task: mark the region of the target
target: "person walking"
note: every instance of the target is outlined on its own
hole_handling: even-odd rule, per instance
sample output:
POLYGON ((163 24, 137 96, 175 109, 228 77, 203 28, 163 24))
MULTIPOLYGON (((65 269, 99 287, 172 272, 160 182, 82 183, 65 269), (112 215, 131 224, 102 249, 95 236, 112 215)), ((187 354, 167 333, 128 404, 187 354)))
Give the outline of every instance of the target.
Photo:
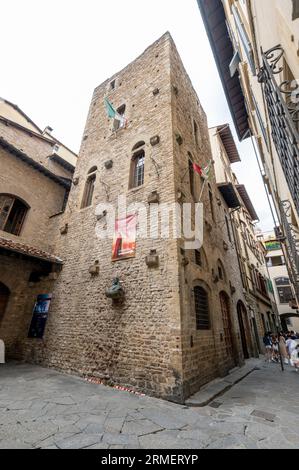
POLYGON ((299 345, 297 344, 295 348, 293 350, 291 354, 291 357, 290 361, 293 367, 294 366, 295 368, 295 372, 298 372, 299 366, 299 345))
POLYGON ((286 346, 286 341, 283 333, 281 332, 279 336, 279 346, 281 355, 285 364, 288 364, 289 362, 288 358, 288 354, 286 346))
POLYGON ((296 351, 297 345, 296 337, 290 335, 290 336, 286 342, 287 349, 289 356, 291 365, 293 365, 292 362, 292 354, 295 349, 296 351))
POLYGON ((277 336, 273 335, 272 334, 271 340, 272 338, 272 358, 271 358, 273 362, 278 363, 279 361, 279 349, 278 340, 277 336))
POLYGON ((265 356, 265 361, 268 361, 270 364, 272 357, 272 345, 271 332, 267 332, 263 338, 263 342, 265 346, 266 351, 265 356))

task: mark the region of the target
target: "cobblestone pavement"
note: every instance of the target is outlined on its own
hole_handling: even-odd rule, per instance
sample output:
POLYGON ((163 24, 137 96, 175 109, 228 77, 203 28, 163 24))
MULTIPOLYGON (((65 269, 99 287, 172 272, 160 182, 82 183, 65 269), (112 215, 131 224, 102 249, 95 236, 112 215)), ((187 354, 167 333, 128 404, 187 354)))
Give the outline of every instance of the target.
POLYGON ((0 449, 9 448, 34 448, 65 449, 80 448, 97 449, 130 448, 160 449, 245 448, 254 449, 281 448, 286 449, 299 448, 299 374, 289 367, 283 374, 277 364, 266 364, 261 361, 260 370, 256 370, 226 393, 204 408, 189 408, 147 397, 141 397, 99 385, 91 384, 75 377, 63 375, 51 370, 29 365, 19 364, 0 365, 0 449))

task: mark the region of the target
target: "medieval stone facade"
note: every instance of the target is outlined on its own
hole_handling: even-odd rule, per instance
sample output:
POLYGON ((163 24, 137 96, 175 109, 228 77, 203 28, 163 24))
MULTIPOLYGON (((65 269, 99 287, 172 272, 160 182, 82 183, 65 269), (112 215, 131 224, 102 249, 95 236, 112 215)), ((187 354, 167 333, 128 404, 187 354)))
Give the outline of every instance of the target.
MULTIPOLYGON (((127 67, 94 90, 81 147, 66 208, 60 215, 53 207, 48 212, 56 216, 49 219, 51 238, 35 241, 63 261, 63 269, 51 269, 51 275, 26 284, 24 276, 17 283, 18 293, 14 303, 9 301, 0 328, 0 335, 6 342, 10 357, 31 361, 71 373, 98 377, 108 384, 119 384, 156 396, 182 403, 202 386, 217 377, 226 375, 230 369, 243 363, 244 358, 237 312, 238 301, 245 302, 236 249, 231 232, 230 209, 217 186, 206 118, 171 37, 168 32, 127 67), (186 249, 185 238, 137 237, 135 257, 112 262, 112 239, 100 239, 97 232, 108 224, 107 213, 98 209, 98 205, 109 204, 116 208, 119 195, 126 197, 127 206, 143 204, 148 214, 153 199, 160 206, 167 204, 182 208, 184 203, 197 203, 201 197, 204 207, 204 236, 202 249, 186 249), (33 295, 53 293, 50 313, 43 339, 29 339, 27 335, 32 313, 33 295), (105 98, 127 118, 127 125, 118 127, 107 116, 104 102, 105 98), (125 297, 116 302, 107 297, 106 293, 115 278, 119 278, 125 297), (210 168, 209 180, 201 178, 194 170, 194 162, 201 168, 210 168), (157 263, 153 266, 147 262, 147 257, 154 253, 157 263), (10 323, 12 318, 18 329, 13 331, 10 323), (25 301, 29 288, 31 293, 25 301)), ((0 280, 14 292, 12 280, 15 259, 7 258, 0 271, 0 280)), ((26 264, 26 278, 32 268, 26 264)), ((173 212, 169 220, 175 221, 173 212)))

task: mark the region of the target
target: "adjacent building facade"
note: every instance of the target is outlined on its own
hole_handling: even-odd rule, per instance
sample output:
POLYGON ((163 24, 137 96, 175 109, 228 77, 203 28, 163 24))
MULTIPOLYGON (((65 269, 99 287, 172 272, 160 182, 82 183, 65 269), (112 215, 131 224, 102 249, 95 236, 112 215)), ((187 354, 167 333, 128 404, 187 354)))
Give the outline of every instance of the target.
POLYGON ((44 132, 17 106, 1 98, 0 103, 0 267, 0 337, 5 341, 8 352, 13 352, 13 356, 21 355, 22 347, 22 337, 28 334, 31 320, 25 313, 32 311, 38 295, 53 291, 55 280, 62 267, 62 259, 55 254, 55 239, 59 230, 58 214, 64 212, 71 184, 77 156, 46 132, 44 132))
POLYGON ((274 232, 272 233, 263 234, 261 238, 267 251, 267 255, 266 259, 268 272, 272 283, 281 324, 284 331, 294 331, 298 332, 299 328, 299 316, 297 308, 297 303, 294 301, 295 297, 292 284, 289 277, 283 252, 281 248, 281 245, 277 240, 274 232))
POLYGON ((299 229, 299 180, 298 159, 299 153, 298 144, 299 140, 298 127, 299 23, 298 15, 299 5, 298 0, 197 0, 200 8, 238 135, 240 140, 253 137, 253 157, 255 152, 261 166, 261 171, 277 220, 275 231, 275 237, 281 244, 288 272, 298 304, 299 286, 299 260, 298 251, 299 229))
POLYGON ((244 302, 239 302, 237 311, 242 343, 243 353, 246 358, 263 352, 262 338, 267 330, 276 332, 279 322, 277 315, 276 303, 271 283, 266 269, 265 258, 266 251, 256 232, 256 225, 258 218, 245 186, 239 183, 232 169, 232 164, 241 161, 229 125, 226 124, 210 129, 210 137, 213 157, 215 164, 215 173, 218 188, 230 210, 229 218, 232 229, 231 237, 238 256, 238 264, 240 272, 244 298, 244 302))
MULTIPOLYGON (((72 158, 61 154, 49 130, 43 133, 19 123, 12 124, 9 116, 3 124, 2 155, 6 176, 0 183, 0 193, 25 202, 28 209, 19 232, 3 224, 0 233, 2 239, 0 279, 2 290, 0 336, 6 343, 9 356, 85 376, 94 376, 109 384, 118 384, 181 403, 205 384, 243 363, 244 358, 257 354, 262 333, 259 315, 250 313, 239 265, 240 250, 235 240, 231 203, 219 186, 216 160, 212 154, 206 117, 179 56, 171 36, 167 33, 124 69, 94 90, 76 169, 72 158), (186 245, 187 236, 151 236, 150 231, 143 236, 133 228, 127 241, 128 226, 122 231, 123 219, 116 222, 114 240, 98 236, 107 228, 109 207, 118 207, 119 196, 126 197, 127 221, 133 222, 135 215, 144 210, 149 229, 163 224, 169 215, 171 233, 185 204, 203 202, 203 246, 191 248, 186 245), (210 169, 209 178, 202 178, 193 168, 210 169), (15 130, 20 131, 20 137, 14 141, 15 130), (46 262, 45 270, 39 266, 46 262)), ((245 217, 250 217, 245 194, 241 187, 239 194, 245 217)), ((192 228, 196 220, 192 211, 192 228)))

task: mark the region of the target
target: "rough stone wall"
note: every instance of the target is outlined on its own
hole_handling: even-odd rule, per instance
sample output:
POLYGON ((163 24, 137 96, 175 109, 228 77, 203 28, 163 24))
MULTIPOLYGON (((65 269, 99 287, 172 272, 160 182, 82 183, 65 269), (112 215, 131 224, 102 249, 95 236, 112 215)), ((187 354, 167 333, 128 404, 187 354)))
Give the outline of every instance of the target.
MULTIPOLYGON (((213 168, 209 183, 205 187, 202 198, 204 206, 204 241, 202 250, 203 266, 199 267, 195 262, 195 252, 191 250, 183 251, 184 258, 188 260, 188 264, 182 263, 180 267, 181 317, 183 357, 184 391, 186 396, 198 390, 201 386, 220 375, 224 375, 233 367, 242 362, 242 357, 239 330, 237 320, 236 307, 238 300, 243 298, 236 252, 234 244, 229 242, 225 219, 228 211, 217 189, 213 168), (209 300, 211 327, 208 331, 196 330, 196 320, 193 289, 195 285, 203 286, 209 294, 209 300), (219 296, 220 292, 225 292, 229 299, 232 335, 233 353, 231 357, 227 355, 219 296), (218 266, 219 260, 222 265, 224 273, 224 279, 215 284, 212 279, 214 274, 218 274, 218 266), (213 196, 213 218, 209 197, 209 187, 213 196), (236 293, 231 297, 230 282, 236 288, 236 293)), ((203 181, 198 175, 194 175, 195 186, 194 198, 191 193, 188 166, 188 162, 191 153, 194 162, 204 168, 212 159, 206 116, 201 106, 176 49, 172 43, 172 105, 174 134, 179 134, 182 138, 182 144, 178 144, 174 135, 175 172, 176 192, 183 192, 183 202, 198 201, 202 187, 203 181), (194 120, 196 123, 198 131, 197 140, 195 137, 194 120)), ((184 244, 182 240, 180 248, 184 249, 184 244)))
MULTIPOLYGON (((23 328, 14 340, 18 347, 17 356, 72 373, 97 376, 111 383, 122 384, 150 394, 181 402, 188 396, 210 380, 225 373, 242 359, 236 319, 236 307, 240 286, 235 252, 227 239, 224 216, 226 209, 217 191, 213 173, 210 184, 213 196, 214 220, 210 209, 207 187, 203 198, 205 213, 204 243, 205 261, 203 268, 195 266, 194 251, 183 251, 183 240, 137 239, 137 251, 134 259, 111 262, 112 239, 98 239, 95 227, 103 227, 107 220, 97 221, 95 211, 98 204, 109 202, 116 206, 119 194, 126 195, 128 203, 147 203, 148 196, 156 190, 159 194, 161 204, 178 202, 178 191, 182 192, 185 203, 191 199, 187 155, 190 151, 195 161, 202 165, 209 163, 211 153, 206 119, 170 36, 166 34, 135 61, 95 90, 90 107, 75 175, 79 183, 72 186, 66 213, 53 222, 54 226, 68 224, 68 234, 60 236, 56 230, 57 239, 55 252, 66 260, 63 269, 53 288, 53 300, 44 340, 33 342, 26 339, 27 329, 23 328), (196 331, 193 291, 195 283, 205 286, 209 293, 210 301, 211 331, 196 331), (140 188, 129 190, 129 177, 133 146, 140 141, 145 141, 145 184, 140 188), (230 297, 230 281, 237 291, 230 301, 232 329, 233 357, 227 357, 219 298, 219 293, 223 291, 230 297), (107 119, 103 101, 107 95, 116 109, 125 103, 128 127, 115 134, 111 133, 112 121, 107 119), (92 207, 80 209, 88 170, 97 167, 95 188, 92 207), (119 277, 125 292, 124 304, 114 305, 105 295, 106 288, 111 286, 113 277, 119 277), (159 257, 159 267, 151 270, 144 261, 151 249, 156 249, 159 257), (211 279, 218 269, 218 262, 222 263, 224 279, 215 284, 211 279), (89 274, 89 267, 99 261, 99 276, 89 274), (199 131, 197 146, 193 133, 193 116, 197 123, 199 131), (161 141, 152 147, 149 139, 158 135, 161 141), (104 164, 110 159, 114 166, 108 170, 104 164), (183 137, 181 146, 177 141, 177 133, 183 137), (111 80, 115 80, 115 90, 110 89, 111 80), (186 267, 182 265, 183 258, 190 262, 186 267)), ((195 175, 197 198, 200 190, 200 178, 195 175)), ((53 287, 39 285, 36 292, 53 287)))
POLYGON ((20 236, 15 236, 11 234, 0 230, 0 234, 4 237, 28 244, 47 251, 53 252, 54 248, 54 230, 57 231, 58 227, 54 227, 53 221, 49 218, 63 209, 62 208, 65 193, 65 189, 61 186, 25 163, 4 149, 0 148, 0 163, 1 167, 0 180, 0 193, 6 193, 14 195, 22 199, 28 204, 30 208, 27 213, 20 236))
POLYGON ((95 90, 90 108, 75 176, 79 178, 79 184, 72 188, 66 213, 61 223, 69 223, 68 233, 60 239, 57 250, 65 260, 64 268, 55 286, 50 318, 43 344, 36 343, 36 357, 45 364, 75 373, 96 375, 110 382, 134 387, 147 393, 182 401, 182 375, 177 241, 157 239, 137 239, 137 251, 135 259, 111 262, 112 240, 99 240, 95 234, 96 223, 95 206, 108 200, 115 205, 119 194, 126 194, 129 204, 141 202, 146 203, 151 191, 158 190, 160 201, 170 203, 174 201, 173 145, 171 125, 170 58, 169 54, 170 38, 165 35, 132 64, 95 90), (130 165, 133 146, 140 141, 145 141, 145 186, 128 191, 130 165), (125 103, 128 127, 115 134, 111 132, 112 121, 108 121, 104 105, 104 96, 108 97, 116 108, 125 103), (87 173, 92 166, 98 167, 93 203, 92 207, 80 209, 87 173), (125 292, 125 302, 115 307, 104 294, 115 276, 119 277, 125 292), (144 261, 151 249, 156 249, 159 256, 159 267, 151 270, 144 261), (98 259, 101 273, 93 278, 89 272, 89 268, 98 259), (157 134, 160 138, 160 143, 152 148, 149 139, 157 134), (109 82, 116 77, 116 90, 109 91, 109 82), (113 160, 113 169, 107 170, 103 164, 108 160, 113 160), (155 88, 159 88, 159 94, 153 95, 155 88))

